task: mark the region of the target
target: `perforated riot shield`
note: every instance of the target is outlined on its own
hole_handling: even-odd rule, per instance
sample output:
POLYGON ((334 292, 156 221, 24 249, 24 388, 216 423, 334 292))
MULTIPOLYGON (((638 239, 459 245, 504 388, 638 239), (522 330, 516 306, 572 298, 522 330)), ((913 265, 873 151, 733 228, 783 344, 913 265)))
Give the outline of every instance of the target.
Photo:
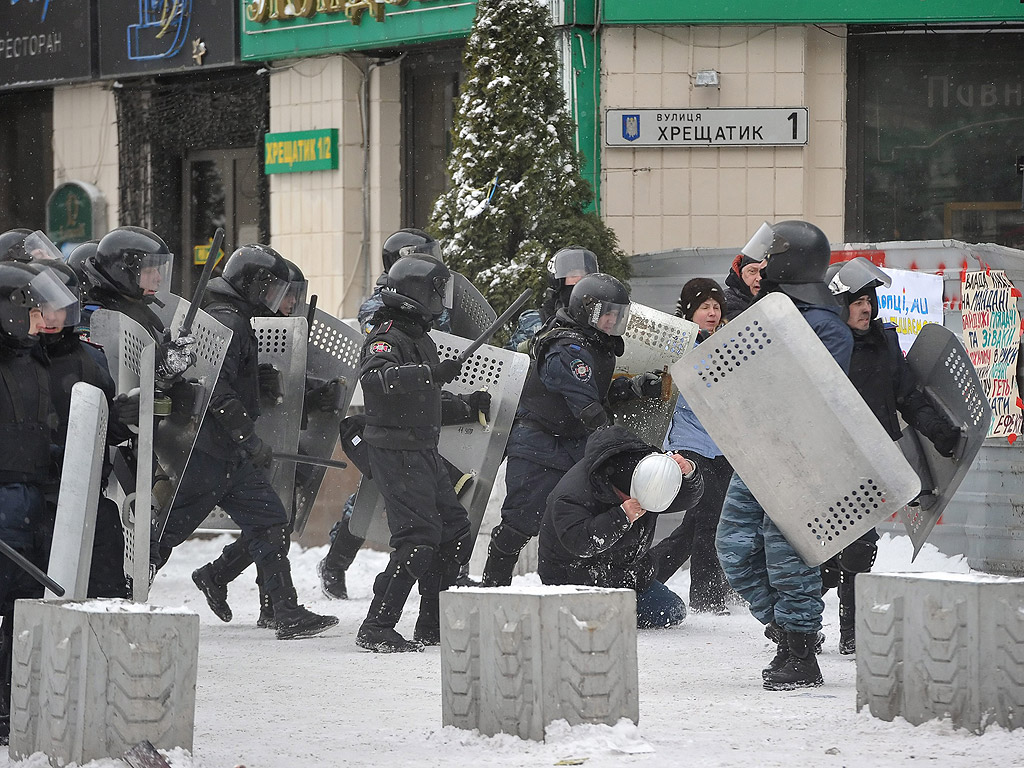
MULTIPOLYGON (((172 394, 174 400, 172 413, 158 421, 154 437, 154 447, 162 478, 154 489, 156 516, 154 533, 161 535, 208 407, 231 336, 231 330, 200 309, 194 318, 191 334, 196 340, 195 350, 196 362, 181 377, 189 382, 187 389, 180 384, 181 392, 172 394)), ((176 296, 177 301, 169 328, 172 338, 176 338, 191 302, 176 296)))
POLYGON ((788 297, 778 292, 761 299, 672 366, 675 383, 704 426, 772 520, 808 565, 819 565, 915 498, 921 489, 918 477, 841 369, 788 297))
MULTIPOLYGON (((444 389, 462 395, 485 388, 491 395, 490 420, 486 426, 476 423, 442 427, 439 446, 440 454, 462 474, 470 476, 459 498, 468 511, 474 540, 481 522, 497 469, 502 459, 518 403, 529 369, 529 356, 483 344, 463 366, 461 376, 444 389)), ((350 525, 351 532, 387 546, 390 538, 383 502, 375 481, 364 477, 360 484, 350 525)), ((457 357, 469 344, 468 340, 433 330, 431 334, 442 360, 457 357)))
POLYGON ((903 522, 914 545, 915 558, 965 476, 983 444, 992 418, 992 412, 975 369, 964 347, 952 332, 942 326, 930 323, 923 326, 906 358, 920 386, 938 411, 951 423, 961 427, 961 442, 951 459, 941 456, 928 439, 922 436, 909 426, 905 427, 898 445, 921 479, 922 493, 914 506, 907 506, 899 512, 899 519, 903 522))
MULTIPOLYGON (((102 468, 107 436, 108 410, 104 393, 98 388, 85 382, 73 384, 69 413, 68 429, 62 466, 54 529, 48 566, 48 575, 65 589, 64 599, 86 600, 97 511, 102 481, 102 468)), ((45 597, 52 598, 56 596, 48 590, 45 597)))
POLYGON ((153 498, 154 466, 154 372, 156 343, 144 328, 126 315, 108 310, 98 310, 92 314, 90 335, 93 342, 102 345, 118 394, 126 394, 137 387, 140 391, 139 433, 130 444, 116 449, 114 459, 114 484, 107 490, 120 509, 125 541, 124 571, 133 581, 133 601, 144 602, 148 599, 149 583, 149 554, 151 539, 154 534, 153 498))
MULTIPOLYGON (((340 320, 317 308, 308 338, 306 367, 307 383, 311 388, 319 387, 332 381, 337 381, 336 398, 331 409, 313 406, 306 409, 299 437, 299 453, 325 459, 332 458, 339 440, 339 422, 346 415, 358 382, 359 359, 364 336, 340 320)), ((297 465, 296 472, 294 527, 296 532, 301 534, 307 521, 327 470, 323 467, 311 465, 297 465)))
POLYGON ((472 340, 480 336, 497 318, 497 314, 483 296, 469 280, 459 273, 452 272, 453 288, 453 306, 449 313, 449 327, 452 334, 472 340))
MULTIPOLYGON (((695 345, 698 328, 693 322, 632 302, 627 327, 623 337, 625 352, 616 362, 615 376, 627 375, 631 376, 654 371, 664 371, 695 345)), ((617 404, 614 408, 616 422, 630 429, 641 439, 652 445, 661 446, 670 425, 678 392, 669 375, 663 386, 663 396, 657 399, 647 398, 617 404)))

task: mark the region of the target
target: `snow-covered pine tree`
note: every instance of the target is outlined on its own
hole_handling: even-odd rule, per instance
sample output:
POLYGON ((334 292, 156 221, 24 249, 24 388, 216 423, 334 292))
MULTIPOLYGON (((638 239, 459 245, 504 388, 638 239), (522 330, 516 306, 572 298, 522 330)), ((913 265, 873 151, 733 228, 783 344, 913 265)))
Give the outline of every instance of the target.
POLYGON ((479 0, 476 17, 464 54, 466 72, 453 127, 453 146, 448 166, 452 187, 436 201, 430 228, 445 241, 445 262, 471 280, 500 313, 527 287, 539 298, 546 284, 547 262, 559 248, 576 244, 596 252, 602 271, 625 279, 630 265, 614 234, 594 212, 585 210, 592 201, 592 189, 580 173, 581 159, 574 146, 574 125, 566 108, 548 3, 535 0, 479 0))

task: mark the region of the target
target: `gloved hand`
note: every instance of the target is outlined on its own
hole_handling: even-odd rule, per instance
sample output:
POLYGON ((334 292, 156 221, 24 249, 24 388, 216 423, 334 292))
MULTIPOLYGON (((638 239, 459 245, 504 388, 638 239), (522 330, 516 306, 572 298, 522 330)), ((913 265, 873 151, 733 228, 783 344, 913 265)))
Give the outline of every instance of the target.
POLYGON ((459 375, 461 371, 461 363, 454 359, 446 359, 431 367, 431 376, 435 383, 444 384, 454 381, 459 375))
POLYGON ((271 465, 273 461, 273 449, 256 435, 252 435, 241 443, 241 447, 248 453, 250 459, 255 466, 260 469, 268 469, 271 465))
POLYGON ((473 392, 468 395, 464 396, 464 399, 471 409, 482 414, 485 418, 489 418, 490 412, 491 395, 485 390, 473 392))
POLYGON ((119 423, 125 426, 138 426, 140 407, 140 393, 136 391, 130 394, 121 393, 115 397, 112 406, 112 417, 119 423))
POLYGON ((259 390, 261 398, 268 400, 274 403, 279 403, 283 402, 283 380, 281 372, 272 365, 268 363, 261 363, 258 367, 258 378, 259 390))
POLYGON ((937 452, 944 457, 951 458, 960 440, 961 432, 960 427, 947 424, 943 424, 941 428, 937 429, 932 436, 932 442, 937 452))
POLYGON ((159 379, 170 381, 178 377, 196 362, 197 358, 195 353, 196 341, 194 336, 189 335, 174 339, 167 338, 159 345, 156 353, 155 376, 159 379))
POLYGON ((306 394, 306 402, 307 410, 314 409, 321 411, 328 412, 336 410, 338 406, 341 394, 342 380, 335 379, 309 390, 306 394))
POLYGON ((631 389, 636 398, 660 398, 662 391, 662 374, 659 372, 647 372, 634 376, 631 380, 631 389))

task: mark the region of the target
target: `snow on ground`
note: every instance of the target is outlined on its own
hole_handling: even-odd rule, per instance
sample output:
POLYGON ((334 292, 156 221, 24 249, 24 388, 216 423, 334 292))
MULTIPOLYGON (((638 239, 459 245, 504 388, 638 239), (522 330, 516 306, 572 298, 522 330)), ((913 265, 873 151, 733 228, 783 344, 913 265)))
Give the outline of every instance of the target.
MULTIPOLYGON (((747 610, 735 607, 729 616, 692 615, 677 629, 639 632, 640 723, 621 721, 616 727, 551 725, 545 743, 528 742, 508 735, 489 737, 441 725, 439 649, 413 654, 375 655, 355 647, 354 634, 368 606, 372 579, 387 561, 384 553, 363 549, 349 572, 350 601, 330 601, 322 598, 315 569, 326 547, 291 550, 296 589, 309 608, 340 616, 341 624, 318 638, 283 642, 254 625, 259 605, 252 572, 245 573, 229 590, 235 618, 229 625, 216 620, 189 578, 192 570, 215 556, 231 537, 191 540, 178 549, 154 585, 153 604, 195 610, 202 621, 193 755, 177 749, 168 756, 174 768, 300 768, 330 766, 547 766, 580 760, 587 767, 642 766, 821 768, 915 766, 1024 766, 1024 736, 993 726, 980 737, 939 720, 915 727, 900 719, 890 724, 855 709, 855 660, 837 653, 837 601, 833 591, 826 600, 826 647, 819 658, 826 684, 821 688, 785 693, 763 691, 760 672, 774 651, 747 610)), ((875 571, 970 572, 963 558, 948 558, 928 545, 913 565, 909 538, 883 536, 875 571)), ((417 602, 411 598, 399 629, 411 634, 417 602)), ((685 597, 689 574, 677 574, 668 584, 685 597)), ((15 766, 45 768, 47 760, 39 753, 15 766)), ((124 768, 119 760, 88 762, 88 768, 124 768)), ((515 583, 537 584, 536 576, 526 576, 515 583)))

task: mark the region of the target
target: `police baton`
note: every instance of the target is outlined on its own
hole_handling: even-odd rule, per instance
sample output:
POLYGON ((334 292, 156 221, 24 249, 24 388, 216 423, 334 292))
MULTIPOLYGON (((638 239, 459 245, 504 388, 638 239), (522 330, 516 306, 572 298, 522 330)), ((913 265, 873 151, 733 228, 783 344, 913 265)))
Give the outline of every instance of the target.
POLYGON ((185 316, 179 331, 179 337, 186 336, 190 334, 195 317, 197 313, 215 264, 217 260, 217 255, 221 250, 225 235, 224 228, 218 228, 214 234, 205 265, 193 296, 191 304, 185 316))
POLYGON ((461 366, 475 353, 477 349, 485 343, 503 326, 511 319, 513 315, 523 307, 532 296, 532 290, 526 289, 504 313, 500 316, 475 340, 455 359, 461 366))
POLYGON ((345 469, 348 465, 346 462, 329 459, 323 459, 318 457, 306 455, 273 452, 273 458, 276 460, 308 464, 329 468, 345 469))
POLYGON ((64 596, 65 592, 64 588, 17 551, 1 540, 0 541, 0 552, 11 560, 34 579, 59 597, 64 596))

